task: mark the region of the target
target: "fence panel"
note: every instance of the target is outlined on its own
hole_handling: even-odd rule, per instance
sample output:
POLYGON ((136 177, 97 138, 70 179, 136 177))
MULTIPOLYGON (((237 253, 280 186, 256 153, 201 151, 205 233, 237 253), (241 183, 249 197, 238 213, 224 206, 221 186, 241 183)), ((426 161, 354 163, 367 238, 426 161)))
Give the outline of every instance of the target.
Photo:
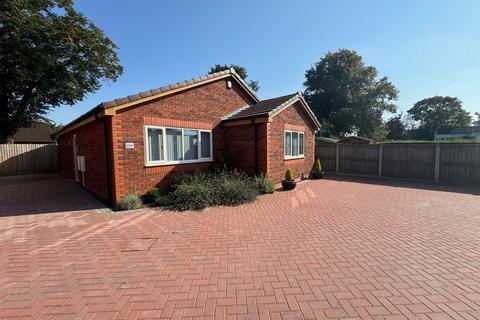
MULTIPOLYGON (((381 167, 379 161, 380 145, 338 145, 339 149, 339 174, 366 175, 377 176, 381 168, 381 177, 402 178, 434 181, 435 177, 436 152, 437 144, 415 144, 384 144, 382 148, 382 160, 381 167)), ((480 144, 439 144, 438 171, 438 177, 440 182, 449 182, 480 185, 480 144)), ((328 145, 321 144, 316 146, 316 156, 320 158, 324 171, 336 171, 335 165, 336 161, 336 145, 332 144, 328 145)))
POLYGON ((53 173, 58 171, 58 146, 54 144, 0 144, 0 176, 11 175, 46 173, 53 173))
POLYGON ((379 145, 345 145, 339 144, 339 171, 342 173, 354 174, 363 175, 378 175, 379 145))
POLYGON ((389 177, 407 178, 429 180, 434 180, 435 164, 435 144, 385 144, 383 148, 382 176, 389 177))
POLYGON ((317 145, 316 146, 316 158, 319 158, 321 162, 322 168, 325 171, 335 171, 336 151, 336 145, 334 144, 319 144, 317 145))
POLYGON ((464 182, 472 184, 480 184, 480 144, 442 144, 440 150, 440 164, 439 177, 440 181, 451 182, 464 182))

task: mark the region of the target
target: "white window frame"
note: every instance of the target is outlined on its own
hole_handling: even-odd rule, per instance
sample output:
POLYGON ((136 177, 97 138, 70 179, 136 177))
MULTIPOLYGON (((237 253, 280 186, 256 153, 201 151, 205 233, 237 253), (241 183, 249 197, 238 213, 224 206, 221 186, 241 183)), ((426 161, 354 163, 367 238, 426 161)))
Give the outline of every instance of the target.
POLYGON ((197 163, 213 161, 213 137, 212 130, 200 129, 194 128, 190 128, 172 127, 166 126, 144 125, 144 148, 145 166, 159 166, 180 164, 197 163), (181 133, 182 139, 181 138, 182 148, 182 154, 185 155, 184 144, 184 130, 196 130, 198 138, 198 159, 188 160, 183 160, 167 161, 167 145, 166 130, 168 129, 174 129, 181 130, 182 134, 181 133), (163 160, 150 161, 148 143, 148 129, 162 129, 163 151, 163 160), (201 155, 201 132, 208 132, 210 139, 210 157, 202 158, 201 155))
POLYGON ((285 161, 286 160, 296 159, 300 159, 304 158, 305 146, 305 133, 301 131, 289 130, 284 130, 284 147, 283 152, 285 161), (298 135, 297 150, 298 155, 297 156, 293 156, 293 133, 297 133, 298 135), (291 140, 290 145, 291 150, 290 151, 290 155, 286 155, 285 153, 286 143, 286 139, 287 133, 290 133, 291 140), (303 137, 303 152, 304 153, 300 154, 300 135, 304 136, 303 137))

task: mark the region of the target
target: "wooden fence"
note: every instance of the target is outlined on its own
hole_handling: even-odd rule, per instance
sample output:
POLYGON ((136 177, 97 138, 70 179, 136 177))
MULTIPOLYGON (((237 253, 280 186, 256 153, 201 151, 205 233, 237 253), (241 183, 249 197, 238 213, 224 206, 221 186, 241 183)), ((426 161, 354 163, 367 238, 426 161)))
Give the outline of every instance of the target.
POLYGON ((46 173, 53 173, 58 171, 58 146, 55 144, 0 144, 0 176, 11 175, 46 173))
POLYGON ((480 184, 480 144, 433 144, 380 144, 364 145, 320 144, 316 145, 316 157, 321 159, 323 170, 342 174, 377 177, 400 178, 423 180, 430 180, 436 182, 449 182, 469 184, 480 184))

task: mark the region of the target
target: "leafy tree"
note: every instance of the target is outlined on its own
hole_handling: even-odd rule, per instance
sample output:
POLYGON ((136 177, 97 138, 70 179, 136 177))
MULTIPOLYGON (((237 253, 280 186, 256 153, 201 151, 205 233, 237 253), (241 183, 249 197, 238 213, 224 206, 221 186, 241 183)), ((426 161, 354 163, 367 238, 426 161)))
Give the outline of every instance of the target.
POLYGON ((478 126, 480 126, 480 114, 479 112, 475 112, 475 114, 477 117, 477 118, 473 123, 473 125, 478 126))
POLYGON ((116 80, 122 72, 115 49, 116 45, 97 27, 82 14, 76 11, 71 0, 1 0, 0 5, 0 79, 0 141, 5 140, 20 127, 27 127, 37 120, 45 120, 44 116, 49 109, 65 104, 71 105, 83 99, 85 95, 99 89, 101 79, 116 80))
POLYGON ((244 67, 233 64, 227 65, 215 64, 214 66, 210 68, 209 74, 210 74, 230 69, 230 68, 234 68, 236 72, 243 80, 247 82, 248 85, 253 91, 258 92, 258 91, 260 87, 258 81, 251 80, 247 81, 247 77, 248 75, 247 71, 244 67))
POLYGON ((399 114, 389 119, 386 123, 386 128, 388 132, 386 136, 387 139, 394 140, 402 140, 406 138, 406 127, 402 120, 402 113, 399 114))
POLYGON ((54 133, 56 133, 63 129, 64 127, 65 126, 61 123, 52 123, 51 126, 54 133))
POLYGON ((418 128, 418 125, 412 117, 408 112, 402 115, 402 120, 405 125, 405 129, 408 130, 414 130, 418 128))
POLYGON ((341 136, 353 133, 370 138, 376 138, 384 135, 384 123, 382 117, 384 112, 395 112, 397 108, 393 101, 398 97, 398 91, 390 81, 385 77, 377 79, 377 71, 375 67, 365 65, 360 55, 353 50, 342 49, 333 53, 329 52, 311 68, 306 71, 305 90, 305 98, 322 124, 324 134, 334 136, 341 136))
POLYGON ((468 126, 471 122, 471 118, 468 112, 463 109, 462 103, 458 98, 446 96, 445 97, 439 96, 436 96, 424 99, 415 103, 413 107, 408 112, 416 122, 418 121, 421 129, 425 129, 434 130, 441 127, 455 127, 468 126))

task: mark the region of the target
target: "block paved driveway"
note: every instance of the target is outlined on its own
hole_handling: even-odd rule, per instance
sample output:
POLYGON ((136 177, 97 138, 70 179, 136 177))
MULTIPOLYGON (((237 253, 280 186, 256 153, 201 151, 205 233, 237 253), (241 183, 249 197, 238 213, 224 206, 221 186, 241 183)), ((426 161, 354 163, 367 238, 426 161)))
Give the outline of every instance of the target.
POLYGON ((411 183, 381 183, 365 180, 325 180, 302 183, 294 191, 262 196, 256 203, 233 208, 215 208, 198 213, 177 213, 165 211, 145 210, 120 214, 107 214, 85 193, 71 183, 57 176, 31 181, 25 178, 19 185, 16 179, 0 179, 0 279, 0 319, 155 319, 159 318, 278 319, 480 319, 480 197, 473 190, 446 189, 411 183), (10 196, 22 201, 20 205, 8 200, 10 196))

